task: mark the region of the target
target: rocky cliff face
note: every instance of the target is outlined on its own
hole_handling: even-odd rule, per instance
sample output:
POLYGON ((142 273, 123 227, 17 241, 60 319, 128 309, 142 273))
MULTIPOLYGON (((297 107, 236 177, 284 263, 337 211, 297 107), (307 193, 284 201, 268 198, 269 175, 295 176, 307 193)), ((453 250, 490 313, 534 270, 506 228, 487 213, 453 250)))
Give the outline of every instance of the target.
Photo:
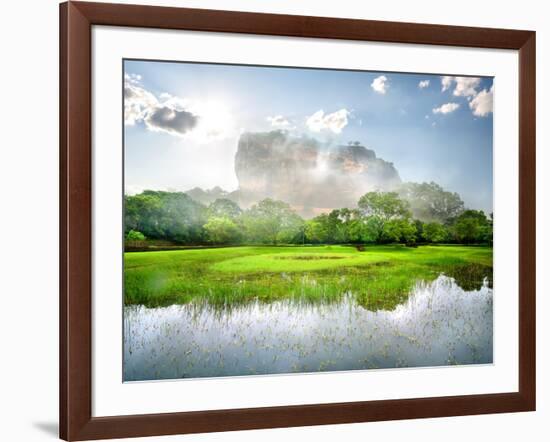
POLYGON ((232 195, 243 208, 266 197, 278 199, 288 202, 303 216, 312 216, 335 208, 355 206, 359 197, 366 192, 373 190, 392 190, 402 182, 393 164, 376 157, 375 152, 357 143, 337 146, 326 146, 313 139, 305 137, 292 137, 280 130, 262 133, 245 133, 240 138, 235 159, 235 170, 239 183, 239 190, 232 195))

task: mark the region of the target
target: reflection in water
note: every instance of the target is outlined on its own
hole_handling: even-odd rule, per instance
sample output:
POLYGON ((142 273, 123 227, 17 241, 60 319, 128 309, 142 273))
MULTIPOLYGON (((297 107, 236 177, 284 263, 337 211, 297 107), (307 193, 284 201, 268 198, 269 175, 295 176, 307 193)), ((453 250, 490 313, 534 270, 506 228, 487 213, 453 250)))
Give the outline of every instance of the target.
POLYGON ((480 290, 486 283, 491 289, 493 286, 493 274, 492 267, 477 263, 467 263, 469 264, 453 265, 445 271, 446 275, 454 279, 457 284, 464 290, 471 291, 480 290))
POLYGON ((340 303, 324 305, 302 305, 295 302, 255 303, 225 311, 202 305, 179 305, 151 309, 140 306, 125 306, 124 381, 303 372, 492 363, 493 354, 492 290, 486 280, 478 290, 465 291, 458 286, 453 279, 442 275, 431 283, 418 283, 405 303, 398 306, 392 311, 369 311, 356 304, 352 296, 345 296, 340 303))

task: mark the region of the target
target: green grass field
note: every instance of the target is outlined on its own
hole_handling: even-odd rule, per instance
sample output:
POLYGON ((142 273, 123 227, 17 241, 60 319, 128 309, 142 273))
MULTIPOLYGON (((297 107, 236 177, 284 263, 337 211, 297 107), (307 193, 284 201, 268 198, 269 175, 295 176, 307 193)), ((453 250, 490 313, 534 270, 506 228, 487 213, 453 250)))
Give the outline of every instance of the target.
POLYGON ((424 246, 413 248, 398 246, 366 246, 363 252, 349 246, 291 246, 285 247, 252 246, 204 249, 125 253, 125 304, 142 304, 150 307, 189 303, 207 303, 217 306, 229 306, 257 300, 265 302, 287 299, 310 303, 338 301, 345 293, 352 293, 360 304, 371 309, 390 309, 405 300, 411 288, 418 280, 431 281, 441 273, 454 277, 464 290, 478 289, 486 276, 492 284, 492 247, 424 246))

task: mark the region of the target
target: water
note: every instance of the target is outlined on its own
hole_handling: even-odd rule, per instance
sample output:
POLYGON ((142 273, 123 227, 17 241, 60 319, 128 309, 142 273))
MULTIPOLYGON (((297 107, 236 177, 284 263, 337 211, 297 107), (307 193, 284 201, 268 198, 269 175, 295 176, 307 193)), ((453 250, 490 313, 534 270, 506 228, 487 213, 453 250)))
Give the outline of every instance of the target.
POLYGON ((254 303, 225 310, 202 305, 178 305, 152 309, 141 306, 125 306, 124 375, 126 381, 307 372, 492 363, 493 354, 493 316, 492 300, 493 292, 486 279, 478 290, 465 291, 451 278, 442 275, 430 283, 417 283, 406 302, 398 306, 392 311, 369 311, 355 303, 353 296, 347 295, 338 303, 319 305, 307 305, 289 301, 269 304, 254 303))

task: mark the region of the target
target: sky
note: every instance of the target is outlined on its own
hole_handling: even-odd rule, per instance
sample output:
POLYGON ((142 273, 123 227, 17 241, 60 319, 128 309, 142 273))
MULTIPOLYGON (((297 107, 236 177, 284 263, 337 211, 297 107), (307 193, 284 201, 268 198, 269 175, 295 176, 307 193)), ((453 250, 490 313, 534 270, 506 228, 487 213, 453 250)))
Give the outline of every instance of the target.
POLYGON ((467 207, 492 212, 493 146, 493 79, 489 77, 473 77, 382 72, 331 70, 192 63, 124 60, 125 192, 132 195, 145 189, 183 191, 197 186, 206 189, 218 186, 230 192, 238 187, 233 165, 239 137, 241 133, 282 129, 295 136, 306 135, 334 145, 357 141, 376 152, 377 156, 394 164, 403 181, 426 182, 435 181, 446 189, 460 194, 467 207))

